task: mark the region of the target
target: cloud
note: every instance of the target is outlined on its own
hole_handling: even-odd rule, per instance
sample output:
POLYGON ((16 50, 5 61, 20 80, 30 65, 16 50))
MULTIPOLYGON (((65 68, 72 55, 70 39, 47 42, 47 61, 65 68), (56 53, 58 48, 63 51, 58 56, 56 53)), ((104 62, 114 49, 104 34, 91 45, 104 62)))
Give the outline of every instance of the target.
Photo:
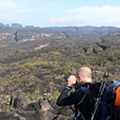
POLYGON ((73 9, 68 10, 68 13, 72 15, 70 17, 54 18, 49 19, 48 24, 51 25, 79 25, 77 26, 86 25, 93 25, 98 26, 105 25, 120 26, 120 15, 119 17, 120 6, 113 7, 108 5, 101 7, 84 7, 73 9))
POLYGON ((27 5, 27 4, 20 3, 16 1, 10 0, 3 0, 5 1, 0 0, 0 22, 7 23, 19 22, 23 22, 26 21, 26 16, 27 18, 26 14, 30 12, 30 10, 27 5))
POLYGON ((8 0, 3 0, 5 1, 1 0, 0 1, 0 9, 6 9, 4 8, 9 9, 17 8, 24 7, 27 5, 24 4, 20 4, 16 2, 8 0))

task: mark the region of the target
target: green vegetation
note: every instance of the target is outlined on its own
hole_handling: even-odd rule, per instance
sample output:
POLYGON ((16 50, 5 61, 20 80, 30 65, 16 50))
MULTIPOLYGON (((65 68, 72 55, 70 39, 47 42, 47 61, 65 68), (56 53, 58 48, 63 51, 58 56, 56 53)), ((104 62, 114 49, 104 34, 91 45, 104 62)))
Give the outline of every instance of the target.
MULTIPOLYGON (((109 78, 112 80, 116 79, 120 80, 120 44, 103 43, 102 44, 101 39, 98 39, 101 33, 95 31, 91 32, 90 31, 84 32, 86 31, 78 32, 71 31, 67 31, 63 33, 72 37, 68 37, 64 38, 45 39, 41 40, 41 39, 33 41, 29 41, 23 42, 22 40, 16 43, 8 44, 0 45, 0 99, 1 103, 4 103, 4 107, 3 111, 8 110, 8 103, 11 95, 17 94, 21 94, 25 96, 29 99, 29 102, 36 101, 40 99, 45 99, 49 97, 57 99, 59 93, 66 83, 66 79, 65 79, 68 75, 76 73, 76 69, 82 66, 89 66, 93 71, 93 76, 93 80, 102 80, 102 75, 96 74, 94 71, 100 71, 104 72, 106 71, 113 75, 109 78), (35 50, 35 48, 45 44, 49 45, 41 49, 35 50), (73 35, 73 33, 76 34, 77 35, 73 35)), ((21 39, 26 38, 28 36, 22 36, 21 39)), ((105 36, 106 41, 108 36, 105 36)), ((33 31, 29 33, 32 35, 33 31)), ((50 30, 46 31, 50 33, 50 30)), ((22 30, 17 32, 23 32, 22 30)), ((58 35, 58 31, 55 33, 58 35)), ((60 32, 59 34, 64 34, 60 32)), ((104 33, 102 31, 102 36, 104 33)), ((118 43, 118 38, 116 42, 118 43)), ((28 30, 23 30, 26 31, 28 30)))

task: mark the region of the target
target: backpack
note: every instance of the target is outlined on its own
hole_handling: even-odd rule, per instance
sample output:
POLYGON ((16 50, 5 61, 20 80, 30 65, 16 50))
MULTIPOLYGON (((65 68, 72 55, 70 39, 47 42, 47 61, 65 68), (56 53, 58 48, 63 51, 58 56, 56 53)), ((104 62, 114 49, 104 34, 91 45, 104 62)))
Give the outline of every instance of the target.
MULTIPOLYGON (((89 120, 120 120, 120 83, 119 79, 118 81, 116 80, 109 84, 106 82, 100 82, 94 83, 89 85, 89 87, 82 87, 78 90, 81 90, 90 98, 89 103, 89 108, 93 108, 92 110, 88 110, 91 112, 89 112, 91 116, 91 119, 89 120), (102 91, 101 94, 98 92, 102 91)), ((79 114, 83 116, 79 117, 83 119, 80 120, 86 120, 85 117, 81 114, 83 113, 79 114)))

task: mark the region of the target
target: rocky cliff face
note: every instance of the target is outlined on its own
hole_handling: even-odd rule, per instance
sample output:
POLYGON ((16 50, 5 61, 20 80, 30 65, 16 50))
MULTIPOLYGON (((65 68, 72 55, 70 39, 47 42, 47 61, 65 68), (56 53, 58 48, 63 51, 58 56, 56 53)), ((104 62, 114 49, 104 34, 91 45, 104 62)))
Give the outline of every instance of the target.
POLYGON ((100 40, 104 42, 110 41, 108 42, 114 41, 114 43, 120 43, 119 38, 119 28, 111 27, 92 27, 88 26, 82 27, 64 27, 58 28, 60 27, 52 28, 54 27, 48 28, 42 28, 38 27, 30 26, 23 27, 22 25, 17 23, 13 23, 11 27, 7 25, 0 23, 0 41, 2 41, 2 43, 7 43, 15 41, 23 42, 28 41, 40 40, 51 39, 57 39, 72 38, 89 39, 93 39, 93 42, 96 39, 100 40), (115 37, 115 41, 114 39, 115 37), (17 40, 16 39, 17 37, 17 40))
POLYGON ((17 36, 18 36, 19 41, 32 41, 36 40, 49 39, 59 39, 67 37, 63 34, 63 33, 59 31, 55 31, 47 28, 45 29, 46 28, 40 29, 42 28, 38 28, 34 29, 24 29, 16 31, 18 32, 17 36))
POLYGON ((16 32, 8 27, 1 27, 0 25, 0 45, 3 44, 8 44, 14 42, 15 42, 14 39, 14 32, 16 32))

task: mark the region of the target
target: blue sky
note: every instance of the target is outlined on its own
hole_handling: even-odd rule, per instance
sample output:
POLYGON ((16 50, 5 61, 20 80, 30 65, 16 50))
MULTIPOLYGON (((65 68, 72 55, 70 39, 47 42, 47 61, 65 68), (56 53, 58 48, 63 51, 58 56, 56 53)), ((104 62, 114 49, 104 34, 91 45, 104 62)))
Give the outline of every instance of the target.
POLYGON ((120 14, 119 16, 120 10, 120 1, 118 0, 0 0, 0 23, 8 24, 10 25, 13 23, 19 23, 23 25, 24 26, 28 25, 32 25, 42 27, 43 27, 60 26, 58 27, 65 26, 84 26, 88 25, 95 26, 113 26, 120 27, 120 14))

